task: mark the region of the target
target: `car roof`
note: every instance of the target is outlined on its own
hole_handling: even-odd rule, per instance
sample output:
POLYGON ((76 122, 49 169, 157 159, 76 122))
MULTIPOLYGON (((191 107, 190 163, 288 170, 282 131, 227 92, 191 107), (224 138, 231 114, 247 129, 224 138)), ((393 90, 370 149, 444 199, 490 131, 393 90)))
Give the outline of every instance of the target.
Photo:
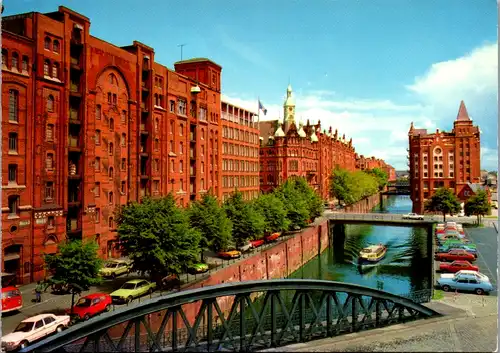
POLYGON ((128 281, 125 283, 129 283, 136 284, 143 281, 148 281, 145 279, 136 279, 128 281))
POLYGON ((15 286, 5 286, 7 287, 2 287, 2 292, 5 292, 14 290, 18 290, 19 289, 15 286))
POLYGON ((106 263, 127 263, 130 261, 118 259, 110 259, 112 260, 107 260, 106 263))
POLYGON ((86 298, 91 299, 102 296, 108 296, 108 294, 106 293, 92 293, 94 294, 90 294, 83 297, 81 298, 86 298))
POLYGON ((474 275, 478 274, 478 271, 468 270, 464 270, 457 272, 460 274, 470 275, 474 275))
POLYGON ((40 314, 28 318, 22 321, 23 322, 33 322, 38 321, 42 319, 50 316, 51 317, 56 316, 53 314, 40 314))

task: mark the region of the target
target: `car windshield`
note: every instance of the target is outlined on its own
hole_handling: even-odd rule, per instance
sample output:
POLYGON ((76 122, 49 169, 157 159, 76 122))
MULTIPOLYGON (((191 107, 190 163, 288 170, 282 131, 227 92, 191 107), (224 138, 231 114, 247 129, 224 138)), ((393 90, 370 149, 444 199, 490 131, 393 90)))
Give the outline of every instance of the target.
POLYGON ((91 305, 91 300, 87 298, 82 298, 77 302, 76 306, 81 307, 90 307, 91 305))
POLYGON ((14 331, 15 332, 30 332, 32 329, 34 325, 34 322, 21 322, 16 328, 14 331))
POLYGON ((136 285, 135 283, 126 283, 120 288, 123 289, 135 289, 136 285))
POLYGON ((109 263, 104 267, 109 268, 114 268, 118 267, 118 264, 116 263, 109 263))

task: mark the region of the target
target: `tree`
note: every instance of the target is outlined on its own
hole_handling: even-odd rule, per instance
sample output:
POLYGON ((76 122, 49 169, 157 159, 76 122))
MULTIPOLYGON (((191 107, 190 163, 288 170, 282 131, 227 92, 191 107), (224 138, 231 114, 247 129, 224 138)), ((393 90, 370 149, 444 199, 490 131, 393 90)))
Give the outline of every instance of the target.
POLYGON ((350 173, 345 169, 340 168, 338 164, 332 172, 332 175, 330 185, 330 195, 338 200, 339 204, 343 201, 348 204, 350 203, 350 194, 349 185, 351 177, 350 173))
POLYGON ((216 198, 213 195, 205 194, 202 200, 192 203, 189 209, 189 217, 191 226, 199 231, 200 235, 201 260, 203 261, 203 250, 208 249, 217 252, 228 247, 232 241, 232 224, 225 212, 219 205, 216 198))
POLYGON ((444 221, 446 221, 446 214, 452 214, 459 213, 461 209, 460 203, 457 197, 451 189, 445 188, 439 188, 431 197, 425 204, 425 210, 433 212, 442 212, 444 221))
POLYGON ((306 205, 308 209, 309 213, 309 218, 312 222, 316 217, 322 216, 324 202, 314 189, 310 186, 304 178, 295 178, 292 182, 295 189, 301 194, 303 199, 306 201, 306 205))
POLYGON ((282 231, 287 230, 290 224, 290 222, 287 217, 286 207, 282 200, 273 193, 261 195, 258 198, 254 200, 254 208, 263 216, 265 223, 264 228, 264 232, 268 234, 270 233, 282 231))
POLYGON ((281 199, 285 207, 287 218, 290 222, 288 229, 291 230, 297 230, 303 228, 307 225, 307 222, 310 218, 310 212, 306 201, 301 193, 295 187, 294 179, 288 179, 273 192, 280 199, 281 199))
POLYGON ((168 196, 160 199, 143 198, 142 203, 132 203, 125 206, 120 210, 118 218, 118 234, 122 247, 124 255, 129 257, 131 261, 132 270, 145 274, 149 274, 158 284, 164 276, 172 273, 178 274, 195 261, 199 252, 200 232, 190 227, 187 211, 178 207, 172 194, 168 196))
POLYGON ((488 200, 488 196, 486 192, 480 189, 477 194, 471 197, 465 202, 464 209, 464 213, 468 216, 473 215, 477 216, 478 224, 480 224, 481 220, 481 216, 489 214, 491 210, 491 206, 488 200))
POLYGON ((228 217, 231 221, 233 225, 233 239, 235 242, 237 247, 244 245, 247 240, 255 238, 262 235, 265 225, 264 217, 248 203, 243 200, 242 193, 236 190, 226 201, 223 207, 228 217))
POLYGON ((50 283, 63 286, 70 288, 72 295, 72 301, 71 310, 73 309, 74 303, 74 294, 87 290, 92 286, 98 284, 102 281, 99 272, 102 267, 102 262, 98 255, 98 244, 94 241, 84 241, 74 240, 60 243, 58 246, 58 253, 53 255, 48 254, 44 255, 45 265, 53 274, 50 280, 50 283))
POLYGON ((378 185, 378 190, 381 191, 384 189, 388 182, 388 177, 387 173, 383 170, 379 168, 372 168, 374 169, 368 171, 368 174, 372 175, 375 179, 378 185))

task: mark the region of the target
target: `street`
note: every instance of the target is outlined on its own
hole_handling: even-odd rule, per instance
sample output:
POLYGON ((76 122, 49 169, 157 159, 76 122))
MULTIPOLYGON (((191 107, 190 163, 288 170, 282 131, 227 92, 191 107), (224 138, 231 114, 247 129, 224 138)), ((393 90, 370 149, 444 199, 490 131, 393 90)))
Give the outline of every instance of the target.
POLYGON ((478 255, 477 259, 475 263, 479 266, 480 271, 489 277, 492 284, 496 289, 497 285, 497 263, 498 255, 497 257, 498 245, 498 235, 493 227, 485 227, 483 228, 464 228, 465 231, 470 240, 477 245, 478 255))

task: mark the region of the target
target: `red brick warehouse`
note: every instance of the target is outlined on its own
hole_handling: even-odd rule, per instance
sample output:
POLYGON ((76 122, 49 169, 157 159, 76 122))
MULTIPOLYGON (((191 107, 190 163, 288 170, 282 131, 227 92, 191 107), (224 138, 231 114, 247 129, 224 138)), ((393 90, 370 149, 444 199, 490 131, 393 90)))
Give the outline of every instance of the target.
POLYGON ((103 258, 115 256, 116 224, 114 218, 117 207, 146 195, 157 197, 173 192, 180 205, 186 205, 210 189, 221 198, 222 133, 220 92, 221 88, 221 67, 206 58, 176 62, 174 71, 154 62, 154 49, 138 42, 126 47, 118 47, 90 35, 90 19, 60 6, 57 12, 43 14, 34 12, 4 17, 2 23, 3 127, 2 240, 2 272, 14 274, 20 284, 44 278, 42 253, 56 253, 58 243, 66 239, 96 238, 103 258))
POLYGON ((261 145, 260 152, 260 179, 261 191, 265 193, 270 191, 284 182, 287 178, 295 176, 306 178, 308 182, 324 199, 328 199, 330 178, 333 168, 337 165, 351 171, 356 169, 356 155, 352 140, 347 140, 344 135, 340 136, 337 130, 333 133, 332 128, 321 131, 321 121, 316 124, 311 124, 308 119, 305 125, 296 119, 295 100, 290 84, 287 89, 287 97, 284 103, 284 121, 280 119, 260 122, 261 145))
POLYGON ((436 189, 440 187, 451 188, 459 197, 463 201, 472 196, 471 192, 483 187, 477 184, 480 183, 480 132, 479 127, 473 125, 463 101, 461 101, 457 117, 453 124, 452 132, 445 132, 437 129, 435 133, 428 133, 426 129, 417 129, 411 124, 409 132, 409 159, 411 194, 414 212, 423 213, 425 200, 431 197, 436 189))

